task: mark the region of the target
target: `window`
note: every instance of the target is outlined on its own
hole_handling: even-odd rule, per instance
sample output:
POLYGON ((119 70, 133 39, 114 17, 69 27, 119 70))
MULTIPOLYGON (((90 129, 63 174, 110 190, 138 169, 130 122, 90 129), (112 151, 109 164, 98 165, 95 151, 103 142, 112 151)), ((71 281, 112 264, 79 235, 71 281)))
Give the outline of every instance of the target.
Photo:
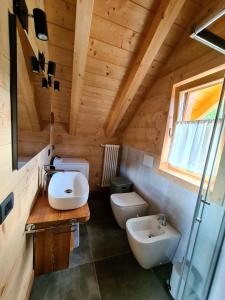
MULTIPOLYGON (((181 86, 175 91, 172 115, 169 115, 170 123, 167 129, 166 138, 164 144, 163 155, 162 153, 160 168, 174 175, 180 174, 182 179, 189 177, 199 180, 203 172, 215 119, 219 102, 222 85, 222 80, 214 80, 214 81, 194 86, 194 84, 181 86)), ((218 126, 216 134, 219 134, 220 130, 220 126, 218 126)), ((219 120, 219 124, 222 124, 221 120, 219 120)), ((221 112, 222 115, 223 108, 221 112)), ((216 145, 211 146, 216 147, 216 145)))

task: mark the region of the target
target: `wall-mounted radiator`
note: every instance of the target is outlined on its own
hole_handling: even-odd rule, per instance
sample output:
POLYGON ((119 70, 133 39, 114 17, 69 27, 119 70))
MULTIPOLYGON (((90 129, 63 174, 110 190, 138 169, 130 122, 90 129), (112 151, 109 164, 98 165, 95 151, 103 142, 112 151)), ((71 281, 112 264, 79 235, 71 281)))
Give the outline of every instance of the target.
POLYGON ((118 162, 120 145, 114 145, 107 144, 103 145, 100 145, 104 147, 104 154, 103 167, 102 174, 101 187, 106 187, 110 186, 110 181, 112 177, 116 176, 118 162))

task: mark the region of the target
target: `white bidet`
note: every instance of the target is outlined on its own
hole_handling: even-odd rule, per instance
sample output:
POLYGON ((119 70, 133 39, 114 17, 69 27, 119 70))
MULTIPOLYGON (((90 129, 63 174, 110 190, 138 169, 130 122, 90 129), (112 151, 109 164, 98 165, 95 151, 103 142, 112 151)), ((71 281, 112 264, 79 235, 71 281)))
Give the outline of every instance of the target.
POLYGON ((169 224, 165 226, 161 225, 159 219, 158 221, 159 215, 151 215, 142 217, 129 219, 126 223, 126 229, 129 243, 132 251, 135 257, 139 263, 143 268, 148 269, 171 261, 174 255, 178 245, 180 238, 180 233, 169 224))

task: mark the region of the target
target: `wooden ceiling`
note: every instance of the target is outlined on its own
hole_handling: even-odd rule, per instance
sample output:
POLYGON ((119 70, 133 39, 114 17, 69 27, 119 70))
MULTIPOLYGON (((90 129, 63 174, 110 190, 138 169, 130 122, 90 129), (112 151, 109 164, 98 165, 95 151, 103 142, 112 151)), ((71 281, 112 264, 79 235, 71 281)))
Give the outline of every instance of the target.
MULTIPOLYGON (((202 7, 201 0, 195 0, 178 1, 170 0, 95 0, 92 8, 89 0, 89 8, 79 7, 83 1, 63 0, 45 0, 49 34, 49 58, 57 63, 56 77, 61 83, 61 89, 59 93, 52 92, 52 109, 55 115, 55 121, 63 125, 65 129, 73 134, 77 134, 85 132, 90 134, 95 130, 109 127, 112 134, 119 133, 124 130, 159 74, 163 69, 165 64, 194 17, 202 7), (149 64, 147 70, 142 73, 142 81, 133 89, 132 100, 128 94, 125 108, 122 113, 120 109, 121 93, 137 63, 140 63, 140 54, 152 28, 159 29, 156 25, 156 17, 162 9, 166 9, 167 5, 176 5, 177 2, 184 2, 183 6, 177 8, 177 16, 173 14, 172 24, 162 39, 160 33, 156 38, 161 39, 160 46, 155 55, 151 57, 151 61, 144 61, 145 66, 149 64), (83 8, 85 12, 87 27, 84 28, 78 17, 83 8), (111 128, 117 114, 120 118, 116 125, 111 128), (79 39, 75 29, 82 32, 83 39, 79 39), (78 66, 77 57, 82 59, 82 64, 78 66), (75 28, 75 16, 77 11, 76 26, 75 28), (78 41, 74 45, 74 36, 78 41), (91 26, 87 28, 89 19, 91 26), (87 41, 87 48, 85 53, 85 45, 87 41)), ((157 23, 162 24, 160 19, 157 23)), ((133 87, 132 80, 130 86, 133 87)))

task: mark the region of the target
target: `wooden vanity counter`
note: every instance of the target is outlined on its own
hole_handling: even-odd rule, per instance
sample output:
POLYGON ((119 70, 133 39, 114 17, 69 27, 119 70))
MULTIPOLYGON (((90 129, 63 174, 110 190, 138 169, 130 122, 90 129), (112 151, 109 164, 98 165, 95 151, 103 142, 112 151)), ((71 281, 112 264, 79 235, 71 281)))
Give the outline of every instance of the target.
POLYGON ((90 217, 90 213, 89 208, 87 203, 83 206, 79 208, 72 210, 68 210, 64 211, 60 210, 56 210, 50 207, 47 196, 45 195, 43 196, 38 196, 35 203, 33 207, 30 215, 26 223, 27 224, 34 224, 36 228, 42 228, 46 226, 48 226, 55 225, 61 223, 65 223, 71 220, 75 220, 78 222, 86 222, 88 221, 90 217))
POLYGON ((31 234, 33 234, 34 245, 33 249, 34 253, 33 258, 34 256, 34 274, 38 275, 66 268, 69 266, 69 261, 71 241, 71 233, 76 222, 80 223, 89 221, 90 213, 88 204, 76 209, 64 211, 51 208, 48 202, 47 196, 38 196, 34 205, 31 211, 31 213, 26 223, 26 232, 31 234), (27 230, 27 226, 32 226, 32 231, 27 230))

